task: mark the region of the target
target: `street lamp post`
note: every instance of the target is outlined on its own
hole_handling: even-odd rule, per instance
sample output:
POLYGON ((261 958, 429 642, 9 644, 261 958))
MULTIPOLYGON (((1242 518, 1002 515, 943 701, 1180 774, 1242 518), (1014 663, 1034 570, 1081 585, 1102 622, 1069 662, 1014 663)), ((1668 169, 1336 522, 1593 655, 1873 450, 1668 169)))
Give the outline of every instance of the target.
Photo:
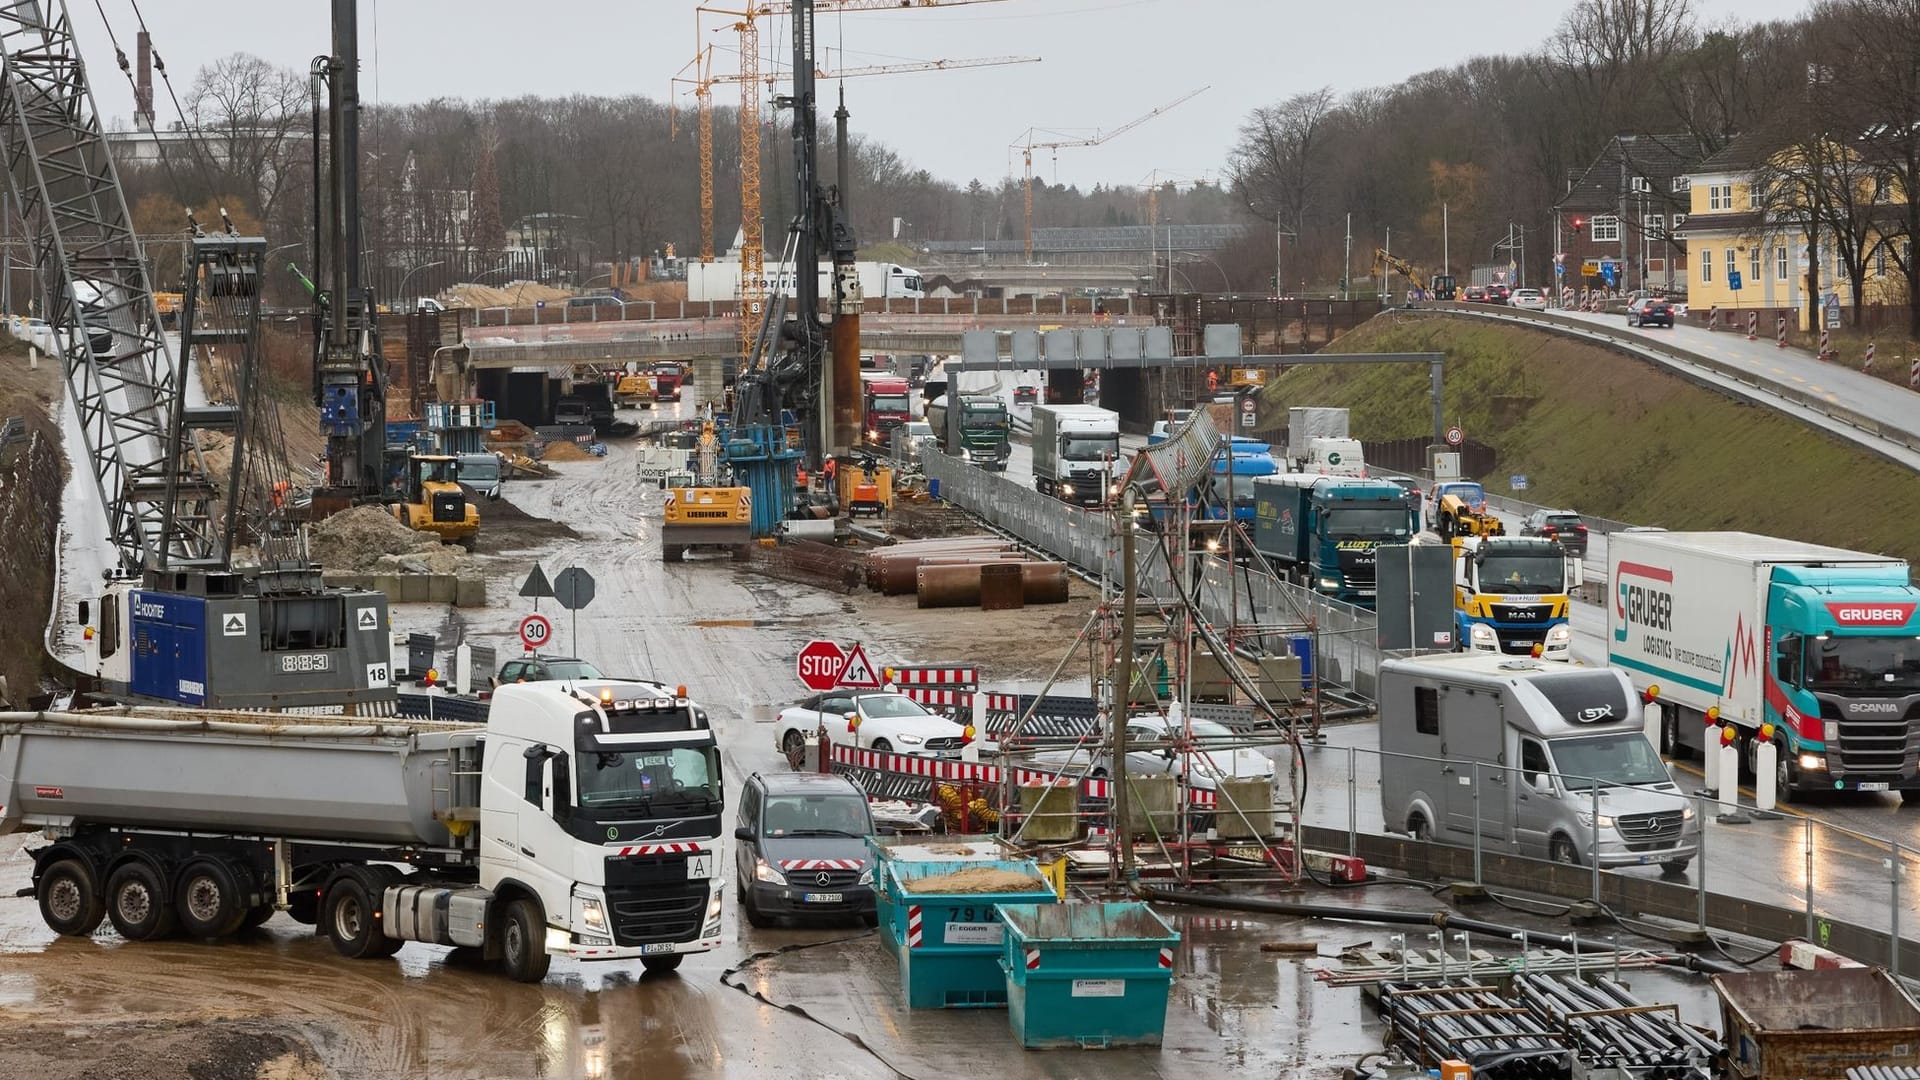
POLYGON ((408 270, 403 276, 396 291, 396 298, 404 298, 406 294, 406 285, 413 275, 419 271, 445 265, 444 259, 418 265, 408 270))
POLYGON ((1177 253, 1182 256, 1204 260, 1210 264, 1221 277, 1223 292, 1232 292, 1231 280, 1217 261, 1202 253, 1182 250, 1177 253))

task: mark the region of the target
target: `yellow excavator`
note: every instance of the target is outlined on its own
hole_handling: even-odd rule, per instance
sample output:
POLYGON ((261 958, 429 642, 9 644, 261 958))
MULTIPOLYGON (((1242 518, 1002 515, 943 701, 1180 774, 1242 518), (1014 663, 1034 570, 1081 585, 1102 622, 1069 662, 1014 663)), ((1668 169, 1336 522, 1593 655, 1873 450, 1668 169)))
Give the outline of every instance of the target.
POLYGON ((479 530, 479 512, 467 497, 457 480, 457 458, 450 455, 413 454, 408 458, 401 501, 390 505, 395 518, 416 531, 435 534, 443 543, 457 543, 472 550, 479 530))
POLYGON ((704 420, 693 460, 694 473, 692 486, 671 486, 664 497, 661 524, 662 562, 681 562, 689 549, 727 550, 736 558, 744 558, 752 547, 752 500, 750 488, 731 484, 722 477, 717 429, 711 417, 704 420))
POLYGON ((1406 259, 1394 255, 1382 248, 1376 248, 1370 274, 1378 275, 1386 268, 1408 279, 1413 288, 1434 300, 1449 301, 1456 299, 1456 284, 1454 276, 1450 274, 1428 275, 1406 259))

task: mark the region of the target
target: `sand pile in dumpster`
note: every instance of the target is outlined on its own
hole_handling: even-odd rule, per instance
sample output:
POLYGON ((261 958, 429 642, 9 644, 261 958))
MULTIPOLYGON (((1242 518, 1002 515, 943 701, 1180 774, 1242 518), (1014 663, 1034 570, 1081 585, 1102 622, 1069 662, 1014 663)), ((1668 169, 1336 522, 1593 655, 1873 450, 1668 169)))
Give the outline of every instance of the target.
POLYGON ((947 874, 901 880, 901 886, 907 892, 917 894, 986 894, 1027 892, 1046 887, 1046 882, 1033 874, 994 867, 972 867, 947 874))

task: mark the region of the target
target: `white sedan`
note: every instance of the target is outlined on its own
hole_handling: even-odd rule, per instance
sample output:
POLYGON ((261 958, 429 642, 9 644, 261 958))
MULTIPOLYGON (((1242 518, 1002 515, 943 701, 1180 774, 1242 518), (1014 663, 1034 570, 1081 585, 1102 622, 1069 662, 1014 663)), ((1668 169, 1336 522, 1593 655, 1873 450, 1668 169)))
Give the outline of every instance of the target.
POLYGON ((834 744, 909 755, 934 756, 958 753, 968 740, 965 728, 899 693, 886 691, 841 691, 822 693, 779 712, 774 733, 776 748, 792 762, 800 761, 806 745, 823 727, 834 744))
MULTIPOLYGON (((1181 775, 1191 768, 1190 785, 1197 790, 1215 790, 1219 779, 1263 779, 1273 783, 1276 773, 1273 759, 1253 749, 1233 746, 1248 740, 1214 721, 1192 719, 1189 725, 1195 748, 1187 753, 1160 749, 1130 750, 1127 755, 1128 772, 1133 775, 1181 775)), ((1110 773, 1110 758, 1104 745, 1093 750, 1092 769, 1087 769, 1088 753, 1086 749, 1045 751, 1034 756, 1037 762, 1066 774, 1078 775, 1085 769, 1090 776, 1103 777, 1110 773)), ((1169 738, 1169 721, 1163 715, 1131 716, 1127 730, 1128 740, 1141 743, 1165 743, 1169 738)))
POLYGON ((1543 310, 1547 309, 1547 299, 1541 290, 1529 288, 1515 290, 1509 304, 1516 309, 1543 310))

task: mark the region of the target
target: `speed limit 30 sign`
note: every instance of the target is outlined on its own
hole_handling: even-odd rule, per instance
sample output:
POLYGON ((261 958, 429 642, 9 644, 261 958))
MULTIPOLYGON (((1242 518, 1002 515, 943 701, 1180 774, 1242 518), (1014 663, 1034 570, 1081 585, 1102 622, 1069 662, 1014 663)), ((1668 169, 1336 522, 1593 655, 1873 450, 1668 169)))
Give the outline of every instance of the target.
POLYGON ((537 651, 551 639, 552 631, 550 620, 538 614, 530 614, 519 623, 519 637, 525 649, 529 651, 537 651))

